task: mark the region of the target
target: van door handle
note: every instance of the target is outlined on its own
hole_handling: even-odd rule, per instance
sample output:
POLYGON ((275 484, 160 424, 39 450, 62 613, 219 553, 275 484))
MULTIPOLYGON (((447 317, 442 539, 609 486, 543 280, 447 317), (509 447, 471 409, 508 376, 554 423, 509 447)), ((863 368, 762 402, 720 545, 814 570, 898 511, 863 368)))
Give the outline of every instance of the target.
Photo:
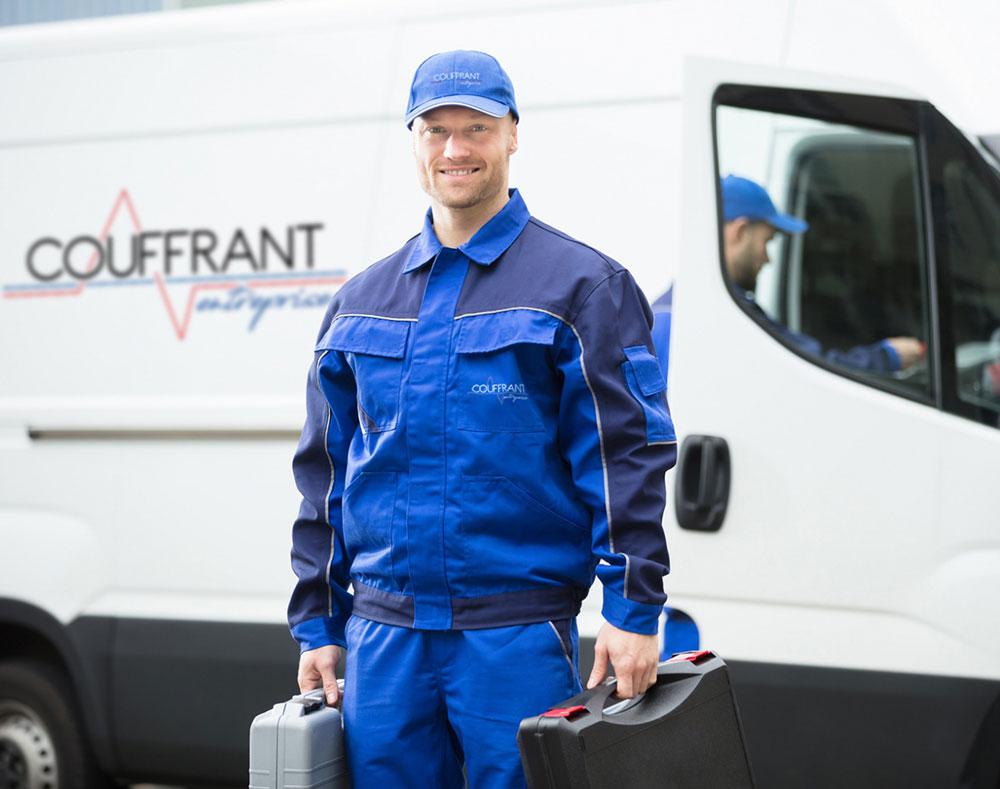
POLYGON ((727 442, 721 437, 705 435, 689 435, 684 440, 681 447, 675 479, 675 507, 678 524, 684 529, 704 531, 717 531, 721 528, 727 511, 731 476, 730 454, 727 442))

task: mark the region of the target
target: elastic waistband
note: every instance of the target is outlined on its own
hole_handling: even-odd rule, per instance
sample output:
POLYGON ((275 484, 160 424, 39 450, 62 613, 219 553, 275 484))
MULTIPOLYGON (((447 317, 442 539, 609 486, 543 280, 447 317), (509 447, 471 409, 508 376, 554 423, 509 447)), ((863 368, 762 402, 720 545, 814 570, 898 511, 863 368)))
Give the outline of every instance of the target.
MULTIPOLYGON (((578 614, 586 591, 570 586, 556 586, 531 589, 474 597, 451 597, 452 621, 451 630, 480 629, 571 618, 578 614)), ((386 624, 412 628, 414 623, 414 601, 412 596, 381 590, 354 580, 353 613, 358 616, 386 624)))

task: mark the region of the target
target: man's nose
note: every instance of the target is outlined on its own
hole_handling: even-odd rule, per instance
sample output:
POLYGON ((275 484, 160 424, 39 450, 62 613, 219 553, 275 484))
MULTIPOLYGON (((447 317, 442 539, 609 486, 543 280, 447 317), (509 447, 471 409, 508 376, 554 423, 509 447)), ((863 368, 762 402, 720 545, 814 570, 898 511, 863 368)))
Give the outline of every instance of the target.
POLYGON ((453 159, 460 159, 465 157, 468 153, 468 148, 461 139, 459 135, 453 134, 448 137, 443 154, 448 158, 453 159))

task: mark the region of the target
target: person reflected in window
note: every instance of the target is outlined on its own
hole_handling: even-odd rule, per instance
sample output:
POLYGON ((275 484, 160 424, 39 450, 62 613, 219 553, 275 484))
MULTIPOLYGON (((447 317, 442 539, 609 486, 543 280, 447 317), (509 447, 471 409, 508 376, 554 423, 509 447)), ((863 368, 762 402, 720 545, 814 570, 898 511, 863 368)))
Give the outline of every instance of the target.
MULTIPOLYGON (((806 334, 795 332, 769 316, 756 302, 754 293, 760 271, 769 261, 767 243, 779 232, 795 234, 808 230, 808 223, 791 215, 780 213, 763 187, 752 180, 729 174, 721 182, 723 205, 723 247, 726 269, 731 287, 760 321, 774 327, 781 336, 804 351, 840 365, 877 373, 891 373, 908 368, 925 356, 925 344, 913 337, 890 337, 870 345, 857 346, 846 350, 824 349, 818 340, 806 334)), ((653 339, 663 375, 667 377, 672 299, 672 287, 653 303, 654 318, 653 339)))

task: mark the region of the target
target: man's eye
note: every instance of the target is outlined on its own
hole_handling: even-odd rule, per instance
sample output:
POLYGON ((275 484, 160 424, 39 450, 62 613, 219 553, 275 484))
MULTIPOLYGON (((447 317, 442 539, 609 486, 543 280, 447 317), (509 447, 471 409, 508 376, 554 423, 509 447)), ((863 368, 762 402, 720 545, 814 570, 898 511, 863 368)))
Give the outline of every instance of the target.
POLYGON ((430 127, 427 129, 427 133, 432 134, 440 134, 444 132, 444 129, 441 127, 430 127))
POLYGON ((471 131, 478 132, 487 130, 486 126, 482 124, 477 124, 471 127, 471 131))

